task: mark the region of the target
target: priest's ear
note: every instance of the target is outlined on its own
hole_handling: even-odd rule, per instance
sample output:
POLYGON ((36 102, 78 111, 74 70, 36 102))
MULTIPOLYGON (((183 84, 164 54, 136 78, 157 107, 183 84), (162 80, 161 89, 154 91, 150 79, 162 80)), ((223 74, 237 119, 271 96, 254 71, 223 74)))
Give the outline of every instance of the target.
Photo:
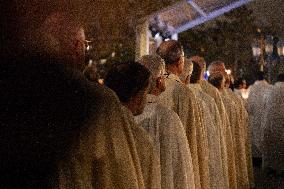
POLYGON ((165 80, 164 76, 160 76, 162 77, 158 77, 156 80, 156 88, 159 89, 160 93, 161 92, 165 91, 166 87, 165 86, 165 80))

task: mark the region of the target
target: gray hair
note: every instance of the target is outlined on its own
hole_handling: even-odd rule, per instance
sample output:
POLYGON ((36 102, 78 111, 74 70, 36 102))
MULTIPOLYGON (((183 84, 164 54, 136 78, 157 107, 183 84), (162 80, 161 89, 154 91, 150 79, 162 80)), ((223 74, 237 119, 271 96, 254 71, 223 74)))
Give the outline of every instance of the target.
POLYGON ((161 76, 161 73, 164 69, 165 71, 165 63, 163 59, 158 55, 145 55, 140 58, 139 63, 143 65, 149 70, 151 74, 150 89, 151 90, 155 86, 156 80, 157 78, 161 76))
POLYGON ((221 61, 213 61, 209 66, 208 68, 210 75, 213 74, 218 73, 222 73, 222 74, 226 73, 225 70, 226 70, 225 65, 225 63, 221 61))

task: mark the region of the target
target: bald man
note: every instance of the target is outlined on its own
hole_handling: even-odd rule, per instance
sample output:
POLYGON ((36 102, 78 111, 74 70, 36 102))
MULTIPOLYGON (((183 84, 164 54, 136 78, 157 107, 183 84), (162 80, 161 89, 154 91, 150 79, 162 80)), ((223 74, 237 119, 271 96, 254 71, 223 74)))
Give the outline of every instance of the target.
POLYGON ((165 70, 165 64, 163 59, 157 55, 146 55, 141 58, 139 62, 147 68, 148 68, 151 74, 149 93, 147 96, 147 103, 143 113, 135 117, 135 120, 144 128, 148 131, 155 141, 156 147, 159 152, 161 167, 161 187, 164 189, 175 189, 173 188, 186 189, 195 188, 193 168, 190 150, 185 131, 183 126, 177 114, 163 105, 158 103, 158 99, 160 94, 165 91, 165 80, 164 76, 165 70))
POLYGON ((193 164, 195 183, 196 188, 209 188, 209 170, 208 163, 206 164, 208 157, 208 153, 206 153, 207 145, 209 144, 206 144, 207 140, 205 132, 202 127, 201 114, 200 108, 195 96, 182 82, 179 77, 183 70, 184 64, 184 54, 183 49, 180 43, 174 40, 170 40, 162 43, 157 50, 157 54, 161 56, 164 60, 166 65, 166 89, 160 96, 160 103, 175 111, 179 116, 185 128, 190 148, 192 154, 193 164))

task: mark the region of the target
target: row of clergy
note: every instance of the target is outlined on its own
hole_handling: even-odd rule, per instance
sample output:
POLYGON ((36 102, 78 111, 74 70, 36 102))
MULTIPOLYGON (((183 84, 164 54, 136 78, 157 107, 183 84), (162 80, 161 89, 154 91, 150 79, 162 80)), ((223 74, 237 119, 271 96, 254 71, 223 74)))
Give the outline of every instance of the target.
MULTIPOLYGON (((222 62, 213 62, 209 68, 211 75, 209 80, 213 85, 204 80, 202 76, 206 66, 204 59, 199 57, 193 57, 188 61, 179 42, 171 40, 162 43, 157 50, 157 56, 144 56, 139 63, 118 64, 109 71, 105 81, 107 87, 87 81, 77 69, 82 69, 85 52, 85 43, 84 27, 73 20, 72 16, 57 11, 43 22, 43 27, 36 31, 17 30, 17 34, 28 34, 16 41, 19 52, 15 53, 13 42, 7 49, 7 53, 1 62, 1 105, 5 107, 1 109, 0 155, 1 161, 1 188, 113 188, 142 189, 146 188, 209 189, 242 189, 254 187, 249 136, 247 127, 248 117, 241 100, 226 88, 228 80, 222 62)), ((18 38, 8 38, 6 45, 18 38)))
POLYGON ((123 106, 123 111, 126 115, 134 114, 134 120, 138 126, 132 128, 139 158, 144 186, 148 188, 185 188, 208 189, 238 189, 253 188, 254 184, 251 152, 250 135, 248 127, 248 115, 242 100, 229 89, 230 78, 226 73, 224 63, 219 61, 212 62, 208 68, 210 76, 207 82, 203 76, 206 69, 206 61, 201 57, 195 56, 188 59, 184 57, 183 49, 178 41, 171 40, 162 43, 157 50, 156 55, 147 55, 142 57, 138 63, 134 62, 117 64, 108 72, 104 84, 115 92, 123 106))

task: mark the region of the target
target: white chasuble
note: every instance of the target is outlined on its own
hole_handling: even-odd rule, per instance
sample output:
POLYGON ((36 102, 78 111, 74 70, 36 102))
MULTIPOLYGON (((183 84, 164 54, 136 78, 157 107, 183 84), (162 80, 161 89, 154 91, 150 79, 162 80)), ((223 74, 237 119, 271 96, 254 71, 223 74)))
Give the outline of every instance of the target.
POLYGON ((222 100, 219 91, 212 85, 205 80, 201 80, 200 83, 201 89, 207 94, 214 99, 218 109, 219 114, 215 114, 215 120, 220 123, 220 128, 221 144, 220 142, 222 156, 222 160, 223 172, 225 180, 225 184, 226 188, 230 188, 229 185, 229 172, 230 170, 228 166, 229 165, 227 151, 228 145, 228 141, 230 143, 232 139, 231 137, 231 133, 230 132, 229 133, 227 128, 229 123, 228 117, 222 100))
MULTIPOLYGON (((177 113, 185 129, 186 134, 190 149, 193 165, 195 184, 196 189, 200 189, 202 185, 201 184, 202 181, 200 175, 199 163, 198 154, 198 140, 197 129, 200 124, 199 111, 196 103, 194 95, 185 85, 181 83, 179 77, 173 74, 169 74, 166 79, 166 89, 159 97, 159 103, 169 108, 177 113)), ((207 182, 209 181, 204 181, 207 182)))
POLYGON ((253 176, 251 150, 250 137, 247 120, 248 118, 245 107, 243 101, 230 89, 226 89, 224 92, 231 102, 234 108, 234 111, 230 113, 230 118, 232 130, 235 146, 235 154, 236 168, 238 188, 250 188, 250 185, 254 187, 254 181, 253 176), (250 174, 252 174, 252 178, 250 178, 250 174))
MULTIPOLYGON (((70 152, 70 158, 67 159, 60 164, 59 184, 59 188, 79 189, 94 188, 112 188, 135 189, 141 189, 148 188, 145 184, 142 171, 141 160, 138 154, 138 148, 135 140, 135 136, 132 130, 134 126, 134 122, 128 118, 132 115, 125 115, 122 110, 122 107, 118 99, 112 91, 104 87, 94 84, 94 87, 89 91, 90 95, 87 102, 92 106, 90 114, 90 118, 86 124, 85 129, 80 131, 80 140, 75 142, 74 143, 70 152)), ((159 182, 159 180, 155 180, 155 182, 159 182)))
POLYGON ((267 107, 264 116, 264 125, 263 136, 264 134, 263 143, 263 168, 271 168, 278 171, 284 171, 284 82, 277 82, 271 91, 268 95, 267 102, 267 107))
POLYGON ((221 142, 221 135, 220 131, 221 127, 220 116, 215 102, 214 99, 202 91, 200 84, 189 84, 188 86, 195 94, 198 99, 203 102, 202 105, 203 105, 202 109, 204 118, 204 124, 206 127, 208 143, 209 153, 209 166, 210 184, 210 188, 215 189, 219 189, 226 188, 224 173, 223 172, 221 142))
POLYGON ((191 154, 185 131, 183 126, 177 114, 173 111, 157 103, 158 97, 153 95, 147 95, 147 100, 148 102, 144 110, 143 114, 136 116, 135 117, 136 122, 146 130, 151 135, 154 140, 155 146, 159 153, 161 169, 161 188, 166 189, 173 189, 177 188, 182 189, 195 189, 193 167, 192 163, 191 154))
POLYGON ((256 81, 249 89, 250 89, 250 94, 248 99, 247 100, 247 109, 249 116, 249 121, 252 137, 252 147, 253 157, 261 157, 261 120, 263 116, 264 110, 263 106, 265 102, 263 101, 265 93, 269 90, 272 86, 269 84, 264 80, 260 81, 256 81))

